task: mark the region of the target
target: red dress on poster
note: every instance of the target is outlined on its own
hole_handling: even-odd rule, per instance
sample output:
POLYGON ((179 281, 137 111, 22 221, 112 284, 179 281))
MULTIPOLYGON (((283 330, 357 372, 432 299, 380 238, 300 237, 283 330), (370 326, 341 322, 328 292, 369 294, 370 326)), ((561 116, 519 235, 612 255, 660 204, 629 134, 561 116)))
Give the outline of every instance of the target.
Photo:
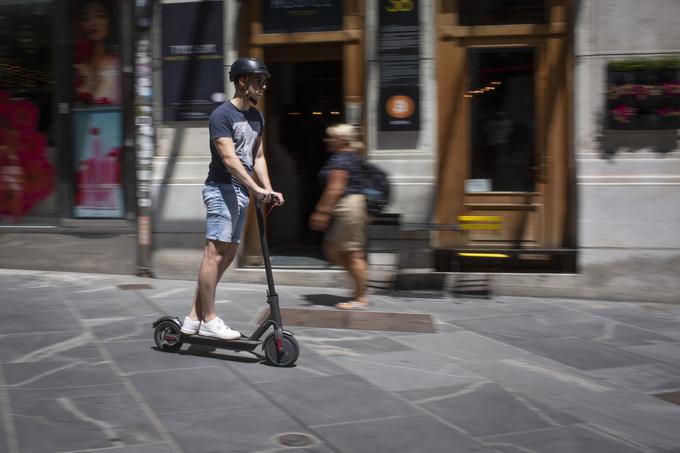
POLYGON ((39 202, 44 199, 54 191, 55 185, 54 168, 46 156, 47 141, 46 136, 37 130, 39 112, 35 104, 27 100, 12 100, 7 92, 0 91, 0 214, 13 222, 18 222, 39 202))

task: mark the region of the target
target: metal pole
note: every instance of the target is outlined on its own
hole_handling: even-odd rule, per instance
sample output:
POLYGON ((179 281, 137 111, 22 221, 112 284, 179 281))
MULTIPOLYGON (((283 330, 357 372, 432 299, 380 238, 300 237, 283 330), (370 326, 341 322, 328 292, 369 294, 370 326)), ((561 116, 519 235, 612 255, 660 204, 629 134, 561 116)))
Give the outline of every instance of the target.
POLYGON ((152 240, 152 209, 151 194, 152 164, 155 151, 155 136, 153 122, 152 61, 151 35, 153 0, 136 0, 134 14, 135 70, 134 74, 135 140, 136 170, 137 232, 137 274, 142 276, 153 277, 151 262, 152 240))

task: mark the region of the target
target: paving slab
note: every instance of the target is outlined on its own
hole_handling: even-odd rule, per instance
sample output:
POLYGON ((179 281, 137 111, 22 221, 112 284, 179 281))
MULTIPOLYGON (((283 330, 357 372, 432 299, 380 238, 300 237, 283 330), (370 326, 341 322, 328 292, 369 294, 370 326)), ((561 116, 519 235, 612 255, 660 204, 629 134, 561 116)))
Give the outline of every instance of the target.
POLYGON ((562 324, 555 327, 564 332, 568 332, 583 339, 595 341, 599 343, 620 347, 646 345, 664 342, 672 342, 676 340, 673 337, 665 335, 656 331, 644 328, 640 328, 612 320, 593 319, 587 321, 562 324))
POLYGON ((594 377, 603 379, 605 381, 646 393, 651 394, 680 389, 680 366, 672 366, 661 363, 653 363, 649 364, 635 365, 632 366, 589 371, 588 374, 594 377))
MULTIPOLYGON (((680 309, 657 304, 514 297, 506 296, 490 299, 453 299, 441 293, 371 294, 371 311, 388 318, 394 313, 428 315, 434 328, 431 333, 378 330, 367 317, 362 325, 343 329, 290 326, 302 348, 296 367, 278 368, 264 364, 261 355, 186 345, 177 353, 160 352, 153 343, 151 323, 161 315, 185 316, 195 289, 195 282, 112 275, 0 270, 0 450, 15 453, 53 451, 74 453, 257 452, 424 452, 439 451, 504 453, 621 452, 680 452, 680 406, 653 396, 680 389, 680 336, 677 332, 680 309), (308 439, 307 445, 286 446, 278 439, 288 434, 290 439, 308 439)), ((233 327, 250 333, 267 304, 263 285, 226 282, 218 287, 217 310, 233 327)), ((314 288, 282 285, 278 290, 282 307, 333 316, 339 314, 329 305, 348 296, 344 288, 314 288)))
POLYGON ((672 365, 680 365, 680 342, 674 342, 672 343, 663 343, 650 345, 629 347, 624 348, 628 351, 672 365))
POLYGON ((614 436, 596 432, 584 425, 576 425, 572 426, 565 426, 553 427, 526 433, 521 433, 485 438, 487 443, 502 453, 534 452, 569 453, 580 452, 615 453, 638 453, 645 450, 641 449, 642 445, 635 443, 631 443, 625 439, 619 439, 614 436))
POLYGON ((484 443, 477 441, 440 421, 423 414, 396 415, 367 420, 359 420, 338 424, 330 424, 315 426, 315 430, 320 431, 340 452, 373 453, 377 451, 413 452, 418 453, 453 451, 457 453, 475 453, 492 451, 484 443))
POLYGON ((448 387, 440 389, 440 394, 412 401, 416 405, 421 406, 452 424, 459 427, 474 437, 483 437, 518 432, 532 431, 554 426, 559 426, 577 423, 578 419, 574 417, 504 388, 495 383, 483 381, 462 386, 448 387))
POLYGON ((129 376, 130 380, 152 410, 159 415, 192 413, 201 418, 201 412, 211 412, 217 410, 232 410, 236 412, 241 408, 266 406, 269 401, 238 378, 234 373, 224 367, 210 364, 210 360, 205 360, 206 367, 180 368, 143 372, 129 376))
POLYGON ((37 401, 18 398, 12 398, 12 405, 18 442, 23 451, 35 453, 54 452, 57 444, 61 451, 92 449, 154 443, 159 443, 162 439, 143 411, 139 409, 130 395, 126 393, 112 395, 69 397, 57 397, 53 399, 37 401))
POLYGON ((374 419, 399 414, 417 413, 415 409, 400 399, 352 374, 336 376, 307 378, 295 381, 272 382, 267 385, 267 393, 281 405, 290 409, 301 420, 311 426, 319 424, 339 423, 365 419, 374 419))
POLYGON ((336 357, 335 361, 340 364, 346 369, 361 377, 372 384, 391 392, 405 392, 420 389, 428 389, 457 384, 463 385, 477 383, 485 381, 484 377, 452 361, 447 361, 430 352, 410 350, 410 351, 389 352, 377 354, 336 357))
POLYGON ((573 338, 573 333, 567 330, 562 330, 553 326, 540 325, 521 315, 504 315, 472 319, 462 319, 450 321, 452 324, 508 344, 515 344, 522 341, 541 341, 548 339, 573 338))
POLYGON ((591 370, 627 366, 653 362, 648 358, 642 355, 587 340, 570 338, 549 339, 518 341, 512 343, 523 349, 548 358, 580 370, 591 370))
MULTIPOLYGON (((46 360, 62 360, 70 363, 74 359, 85 360, 94 357, 102 359, 100 352, 92 342, 94 336, 79 330, 67 331, 49 331, 43 332, 37 331, 29 334, 7 335, 0 336, 2 343, 0 350, 0 360, 4 363, 13 363, 32 362, 46 360)), ((76 324, 73 328, 79 328, 76 324)))
POLYGON ((293 452, 326 453, 333 451, 310 432, 277 407, 264 405, 256 407, 247 407, 217 410, 200 414, 200 423, 195 423, 196 417, 190 418, 182 413, 161 415, 160 420, 172 434, 182 451, 191 452, 264 452, 287 451, 288 449, 276 443, 276 436, 285 433, 301 433, 309 435, 313 443, 304 449, 289 449, 293 452))

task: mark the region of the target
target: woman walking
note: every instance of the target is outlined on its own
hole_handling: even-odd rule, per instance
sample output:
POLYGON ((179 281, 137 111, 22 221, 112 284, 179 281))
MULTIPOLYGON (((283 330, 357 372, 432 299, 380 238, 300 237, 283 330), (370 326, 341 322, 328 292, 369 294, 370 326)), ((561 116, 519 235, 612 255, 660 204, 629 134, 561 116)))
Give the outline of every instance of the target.
POLYGON ((365 309, 370 305, 366 297, 367 263, 364 250, 365 246, 367 215, 365 198, 362 193, 363 159, 364 146, 357 138, 357 134, 354 127, 348 124, 338 124, 326 128, 325 144, 331 155, 319 174, 324 186, 324 190, 310 218, 310 228, 316 231, 325 231, 323 250, 327 258, 333 263, 341 266, 350 273, 355 286, 353 300, 334 305, 340 309, 365 309))

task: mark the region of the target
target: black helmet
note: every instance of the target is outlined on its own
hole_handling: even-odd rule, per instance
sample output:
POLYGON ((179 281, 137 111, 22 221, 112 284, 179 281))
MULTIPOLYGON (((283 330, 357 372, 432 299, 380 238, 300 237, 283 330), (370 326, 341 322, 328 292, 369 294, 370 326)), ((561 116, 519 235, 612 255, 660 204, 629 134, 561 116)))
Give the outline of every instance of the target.
POLYGON ((232 63, 229 73, 229 79, 233 82, 237 80, 239 76, 254 74, 263 74, 269 79, 270 75, 266 65, 262 62, 255 58, 248 57, 238 59, 232 63))

